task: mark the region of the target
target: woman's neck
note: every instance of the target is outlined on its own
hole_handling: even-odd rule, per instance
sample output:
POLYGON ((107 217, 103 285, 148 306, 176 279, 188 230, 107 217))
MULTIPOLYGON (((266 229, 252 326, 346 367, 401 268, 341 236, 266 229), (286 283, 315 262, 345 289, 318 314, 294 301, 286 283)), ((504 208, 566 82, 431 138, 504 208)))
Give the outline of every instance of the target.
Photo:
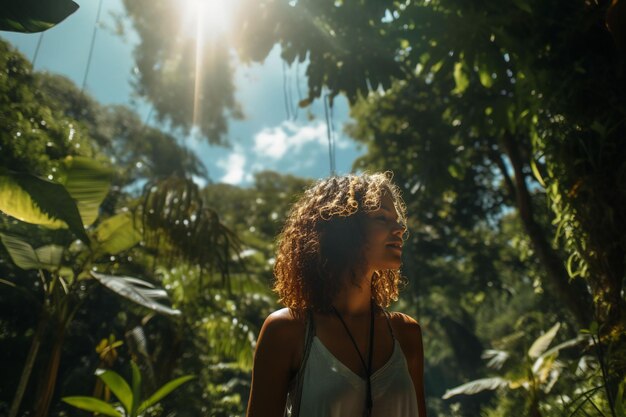
POLYGON ((347 317, 357 317, 370 314, 371 302, 372 295, 371 288, 371 273, 360 277, 358 276, 354 279, 348 278, 344 280, 345 284, 342 289, 338 292, 333 301, 333 305, 342 316, 347 317))

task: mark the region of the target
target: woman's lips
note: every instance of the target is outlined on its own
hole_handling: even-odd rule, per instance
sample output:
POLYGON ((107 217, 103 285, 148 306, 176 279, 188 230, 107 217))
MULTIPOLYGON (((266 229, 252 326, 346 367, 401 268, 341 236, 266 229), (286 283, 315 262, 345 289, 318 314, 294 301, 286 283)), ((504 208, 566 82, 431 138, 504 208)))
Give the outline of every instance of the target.
POLYGON ((401 253, 402 251, 402 243, 400 242, 391 242, 393 243, 388 243, 386 246, 391 249, 401 253))

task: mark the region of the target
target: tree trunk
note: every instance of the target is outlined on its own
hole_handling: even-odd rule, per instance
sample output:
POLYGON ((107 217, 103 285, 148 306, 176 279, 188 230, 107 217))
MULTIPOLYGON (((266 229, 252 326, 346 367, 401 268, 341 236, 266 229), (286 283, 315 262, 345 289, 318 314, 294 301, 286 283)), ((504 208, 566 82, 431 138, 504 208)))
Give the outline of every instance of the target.
POLYGON ((517 144, 511 134, 507 132, 502 138, 502 142, 505 152, 509 159, 513 170, 514 178, 510 179, 504 162, 498 153, 496 161, 503 175, 518 209, 519 214, 525 229, 532 243, 539 260, 545 269, 549 284, 555 295, 563 297, 565 303, 576 319, 581 328, 588 328, 592 317, 592 304, 585 284, 579 280, 570 280, 563 261, 547 240, 544 231, 535 218, 532 206, 531 196, 526 183, 525 174, 523 169, 524 163, 517 144))
POLYGON ((42 381, 44 382, 40 387, 37 397, 37 400, 34 411, 34 417, 47 417, 56 386, 65 332, 65 327, 62 319, 55 323, 55 329, 52 348, 51 346, 50 355, 42 381))
POLYGON ((9 413, 9 417, 16 417, 19 411, 19 409, 31 375, 35 360, 37 356, 48 321, 48 315, 44 308, 41 313, 33 338, 17 388, 9 413))

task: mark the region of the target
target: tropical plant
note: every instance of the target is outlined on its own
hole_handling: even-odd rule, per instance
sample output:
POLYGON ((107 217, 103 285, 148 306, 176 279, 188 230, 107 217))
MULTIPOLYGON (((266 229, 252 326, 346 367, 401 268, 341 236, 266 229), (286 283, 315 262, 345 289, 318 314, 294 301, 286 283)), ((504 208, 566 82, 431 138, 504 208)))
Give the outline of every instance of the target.
POLYGON ((154 299, 168 297, 164 291, 155 289, 153 285, 137 278, 113 276, 93 271, 94 265, 103 256, 116 255, 131 248, 140 241, 141 235, 134 227, 132 218, 129 213, 122 213, 101 221, 89 230, 89 237, 84 228, 93 224, 98 217, 99 206, 107 194, 111 175, 110 171, 94 161, 81 157, 67 158, 59 177, 62 184, 44 180, 28 174, 7 172, 1 178, 1 211, 25 222, 51 228, 70 228, 82 241, 65 245, 52 244, 34 248, 26 241, 10 233, 0 233, 0 239, 16 266, 24 270, 38 270, 43 292, 39 321, 13 403, 10 415, 16 416, 40 347, 48 332, 52 331, 53 339, 46 369, 35 409, 35 415, 43 416, 47 414, 55 387, 65 332, 80 304, 80 293, 84 291, 84 281, 92 277, 118 294, 140 305, 164 314, 179 315, 179 311, 160 304, 154 299))
POLYGON ((35 0, 28 0, 17 2, 4 0, 0 2, 0 30, 20 32, 28 33, 39 32, 49 29, 62 21, 77 10, 79 6, 74 1, 68 0, 57 0, 42 2, 35 0))
MULTIPOLYGON (((98 359, 84 353, 76 336, 76 329, 91 325, 88 337, 103 332, 123 332, 126 325, 132 326, 126 333, 127 353, 136 358, 147 373, 144 381, 147 386, 166 380, 179 365, 181 349, 190 357, 204 357, 209 345, 201 328, 191 328, 151 314, 123 303, 124 298, 166 315, 180 316, 180 311, 160 302, 167 294, 155 285, 162 278, 158 271, 185 266, 212 277, 210 291, 229 287, 229 264, 233 263, 237 239, 221 222, 216 212, 208 208, 196 185, 184 177, 207 175, 197 157, 176 142, 174 137, 144 125, 135 113, 126 108, 102 106, 78 89, 66 78, 33 72, 26 60, 4 42, 0 42, 0 69, 10 76, 0 77, 0 105, 5 111, 6 128, 0 132, 0 166, 0 231, 4 236, 0 248, 2 276, 2 300, 22 300, 21 306, 27 304, 40 313, 37 324, 28 320, 15 309, 17 301, 3 309, 2 324, 12 323, 19 332, 0 336, 10 353, 11 374, 18 387, 8 414, 17 416, 20 402, 34 404, 38 415, 45 414, 46 403, 54 413, 59 404, 50 403, 58 391, 78 382, 86 369, 80 366, 61 364, 60 356, 74 361, 79 354, 82 365, 98 359), (94 320, 93 302, 100 303, 98 314, 114 318, 110 330, 94 320), (145 183, 144 197, 134 181, 145 183), (154 338, 161 338, 168 343, 149 343, 154 338), (13 363, 26 364, 21 373, 13 363), (137 276, 150 277, 151 282, 137 280, 137 276), (43 382, 34 385, 31 373, 43 382), (66 325, 58 332, 57 322, 66 325), (112 295, 122 295, 118 301, 112 295)), ((200 390, 199 399, 212 382, 219 387, 221 375, 231 378, 227 372, 208 371, 194 389, 200 390)), ((6 383, 0 408, 9 400, 16 384, 6 383)), ((247 334, 255 325, 237 342, 238 350, 250 350, 247 334)), ((203 309, 197 320, 222 310, 203 309)), ((115 356, 116 347, 108 346, 102 352, 109 352, 108 360, 115 356)), ((246 281, 243 274, 237 281, 237 288, 246 281)), ((238 316, 228 311, 228 321, 238 316)), ((243 382, 245 371, 236 371, 243 382)))
MULTIPOLYGON (((548 349, 555 337, 561 325, 557 322, 553 327, 533 341, 522 361, 513 365, 507 376, 498 376, 478 379, 447 390, 442 399, 448 399, 458 395, 473 395, 486 390, 495 390, 506 388, 513 390, 523 388, 527 394, 527 407, 528 415, 532 417, 541 417, 540 403, 543 395, 550 392, 558 380, 565 365, 557 359, 562 350, 575 347, 584 348, 589 345, 590 337, 584 335, 568 340, 548 349)), ((487 366, 493 369, 500 370, 510 358, 514 356, 512 352, 496 349, 489 349, 484 351, 483 358, 488 360, 487 366)), ((511 339, 519 339, 524 334, 516 334, 509 337, 511 339)))
POLYGON ((96 397, 78 396, 63 397, 62 401, 80 409, 113 417, 135 417, 142 416, 151 407, 155 405, 162 399, 183 384, 191 379, 196 378, 192 375, 187 375, 172 380, 163 385, 154 393, 145 399, 142 393, 142 379, 140 369, 134 361, 131 361, 132 376, 131 385, 118 374, 111 370, 97 369, 95 374, 114 394, 118 398, 118 403, 112 405, 96 397))

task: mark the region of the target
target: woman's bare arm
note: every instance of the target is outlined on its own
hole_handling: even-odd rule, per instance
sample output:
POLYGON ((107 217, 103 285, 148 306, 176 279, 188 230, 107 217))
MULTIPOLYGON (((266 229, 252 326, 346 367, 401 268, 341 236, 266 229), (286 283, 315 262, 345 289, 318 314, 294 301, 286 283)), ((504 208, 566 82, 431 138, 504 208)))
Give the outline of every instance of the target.
POLYGON ((392 313, 392 323, 393 327, 406 358, 409 370, 414 386, 416 393, 418 409, 420 417, 426 417, 426 409, 424 389, 424 358, 421 328, 419 324, 412 318, 402 313, 392 313))
POLYGON ((247 417, 282 417, 285 408, 288 386, 290 378, 294 372, 294 364, 298 363, 296 358, 299 346, 303 342, 304 334, 304 325, 294 318, 289 309, 282 309, 269 315, 265 321, 260 332, 255 351, 250 395, 247 412, 247 417))

